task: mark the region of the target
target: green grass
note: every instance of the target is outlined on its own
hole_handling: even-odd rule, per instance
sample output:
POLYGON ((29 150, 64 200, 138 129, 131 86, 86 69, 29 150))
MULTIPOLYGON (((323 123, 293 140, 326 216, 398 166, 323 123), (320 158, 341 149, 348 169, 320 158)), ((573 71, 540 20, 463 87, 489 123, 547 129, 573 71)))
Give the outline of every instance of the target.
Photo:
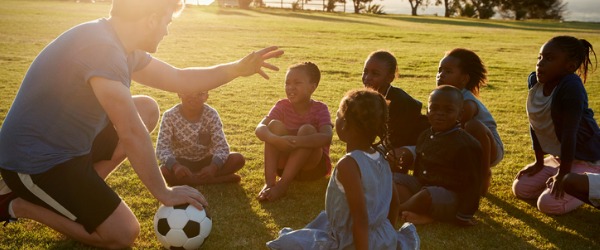
MULTIPOLYGON (((313 219, 324 207, 325 179, 308 183, 294 183, 286 197, 275 203, 258 203, 255 198, 263 183, 262 158, 262 145, 253 132, 256 125, 278 99, 284 98, 283 83, 286 66, 301 61, 313 61, 321 68, 323 77, 313 98, 326 102, 333 114, 343 94, 350 89, 363 87, 360 80, 363 62, 369 53, 378 49, 391 50, 398 58, 401 78, 394 83, 424 103, 433 86, 438 63, 444 52, 456 47, 465 47, 476 51, 488 66, 490 83, 482 90, 481 97, 495 117, 506 148, 506 156, 503 162, 493 169, 493 185, 489 194, 481 203, 477 226, 465 229, 446 224, 436 223, 417 227, 422 241, 422 249, 598 249, 600 245, 600 211, 586 205, 565 216, 547 216, 537 211, 532 203, 515 199, 510 190, 513 177, 520 168, 533 160, 524 105, 526 97, 526 76, 534 69, 539 47, 552 36, 566 34, 584 38, 600 48, 600 24, 586 23, 525 22, 389 15, 382 16, 311 12, 295 12, 274 9, 258 10, 219 9, 215 7, 190 7, 171 24, 170 31, 155 56, 178 67, 205 66, 235 60, 249 52, 270 45, 279 45, 287 54, 272 61, 283 70, 270 73, 271 80, 267 81, 257 76, 241 78, 211 92, 209 103, 220 112, 232 150, 241 152, 247 157, 247 164, 241 172, 244 180, 239 184, 198 187, 208 198, 214 219, 213 231, 205 244, 205 249, 264 249, 264 243, 274 238, 281 227, 300 228, 313 219)), ((4 0, 0 4, 0 120, 4 119, 28 66, 43 47, 62 32, 79 23, 108 15, 109 3, 76 4, 71 1, 26 1, 4 0)), ((152 228, 152 217, 159 204, 144 187, 127 162, 107 180, 130 206, 140 221, 143 229, 134 249, 160 248, 152 228)), ((0 249, 87 248, 36 222, 23 219, 6 227, 0 227, 0 249)), ((134 83, 132 93, 150 95, 157 99, 163 111, 178 102, 176 95, 155 90, 134 83)), ((600 113, 600 71, 590 76, 587 86, 591 108, 600 113)), ((344 154, 343 144, 334 136, 331 152, 333 163, 344 154)), ((152 135, 156 140, 156 130, 152 135)))

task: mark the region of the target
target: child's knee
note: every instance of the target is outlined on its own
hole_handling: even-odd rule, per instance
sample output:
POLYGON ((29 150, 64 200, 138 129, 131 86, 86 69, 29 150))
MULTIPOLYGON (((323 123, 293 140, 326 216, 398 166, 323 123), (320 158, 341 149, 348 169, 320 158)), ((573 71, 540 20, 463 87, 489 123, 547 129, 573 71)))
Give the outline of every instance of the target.
POLYGON ((300 136, 309 135, 314 134, 318 132, 317 129, 313 126, 309 124, 303 124, 299 129, 297 135, 300 136))
POLYGON ((134 103, 139 114, 142 119, 148 130, 148 131, 152 131, 156 126, 158 122, 160 115, 160 109, 158 103, 152 98, 148 96, 142 96, 134 96, 133 99, 134 103))
POLYGON ((535 189, 525 181, 522 181, 516 178, 513 182, 512 187, 512 191, 514 195, 518 198, 523 199, 533 199, 539 197, 539 196, 543 190, 543 186, 542 188, 535 188, 535 189))
POLYGON ((277 135, 285 135, 287 134, 287 130, 282 122, 278 120, 271 120, 267 126, 270 132, 277 135))
POLYGON ((548 190, 538 197, 537 204, 538 210, 543 213, 550 215, 561 215, 569 212, 573 210, 583 203, 582 202, 578 202, 569 196, 561 199, 556 199, 553 194, 550 193, 550 190, 548 190))
POLYGON ((241 153, 235 152, 230 154, 229 158, 232 162, 235 165, 239 165, 241 169, 245 164, 245 158, 241 153))

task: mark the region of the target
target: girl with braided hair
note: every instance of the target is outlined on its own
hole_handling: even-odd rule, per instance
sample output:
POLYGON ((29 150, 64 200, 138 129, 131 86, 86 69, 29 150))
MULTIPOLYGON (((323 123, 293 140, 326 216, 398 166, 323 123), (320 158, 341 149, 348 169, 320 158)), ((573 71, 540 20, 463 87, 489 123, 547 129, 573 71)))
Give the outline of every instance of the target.
POLYGON ((545 43, 540 50, 535 72, 531 73, 528 78, 529 92, 527 102, 527 110, 530 126, 530 133, 536 160, 518 172, 512 187, 514 194, 520 199, 537 199, 537 206, 540 211, 549 214, 562 214, 572 211, 584 202, 564 192, 573 190, 574 185, 587 184, 577 175, 587 173, 589 180, 588 186, 590 190, 589 197, 575 196, 584 199, 594 200, 599 198, 600 181, 595 178, 600 171, 600 129, 593 116, 593 112, 588 106, 588 98, 584 83, 586 82, 589 70, 593 67, 591 55, 597 58, 592 46, 588 41, 569 36, 557 36, 545 43))
POLYGON ((399 211, 394 207, 396 194, 392 180, 390 167, 383 153, 378 151, 380 144, 375 141, 385 142, 387 133, 387 105, 383 96, 373 90, 362 89, 348 92, 341 102, 337 115, 335 127, 339 138, 346 143, 346 155, 339 160, 331 176, 326 194, 325 209, 318 217, 301 230, 293 231, 289 228, 281 229, 278 238, 266 244, 270 249, 419 249, 419 239, 414 225, 406 222, 398 232, 393 228, 399 211))

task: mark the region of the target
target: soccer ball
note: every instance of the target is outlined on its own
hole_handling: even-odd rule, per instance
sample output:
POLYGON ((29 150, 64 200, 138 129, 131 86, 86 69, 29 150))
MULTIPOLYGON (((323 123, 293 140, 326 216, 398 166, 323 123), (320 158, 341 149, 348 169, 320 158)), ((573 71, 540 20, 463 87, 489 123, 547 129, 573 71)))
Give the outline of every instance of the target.
POLYGON ((170 249, 196 249, 200 247, 211 231, 212 225, 212 220, 206 214, 205 210, 199 210, 193 206, 188 204, 174 206, 167 206, 161 205, 154 216, 154 228, 158 239, 165 248, 170 249))

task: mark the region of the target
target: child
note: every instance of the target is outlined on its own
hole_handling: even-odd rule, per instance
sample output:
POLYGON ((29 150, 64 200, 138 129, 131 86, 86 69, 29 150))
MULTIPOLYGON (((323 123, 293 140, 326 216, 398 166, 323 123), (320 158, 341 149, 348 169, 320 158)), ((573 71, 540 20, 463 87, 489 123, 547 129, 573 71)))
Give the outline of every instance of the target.
POLYGON ((325 103, 310 99, 320 82, 320 70, 313 62, 305 62, 293 65, 287 70, 285 84, 286 99, 279 100, 272 108, 269 113, 258 125, 255 131, 256 136, 265 143, 264 155, 265 173, 265 184, 257 197, 259 201, 275 201, 285 194, 292 180, 315 180, 329 174, 331 167, 329 155, 329 149, 333 133, 330 113, 325 103), (275 180, 280 176, 279 181, 275 180))
POLYGON ((397 61, 393 54, 387 51, 380 50, 371 53, 367 58, 365 62, 362 77, 362 81, 364 86, 380 93, 389 101, 389 119, 388 123, 389 137, 389 141, 391 145, 391 150, 388 155, 388 159, 392 168, 396 172, 405 171, 403 165, 411 165, 409 161, 399 164, 398 159, 413 159, 398 157, 403 154, 408 154, 412 155, 417 139, 420 133, 429 127, 426 117, 421 114, 422 104, 417 100, 413 98, 402 89, 391 85, 398 75, 397 61))
POLYGON ((239 182, 241 177, 235 173, 244 166, 245 160, 242 154, 230 151, 229 147, 224 134, 221 121, 217 111, 205 103, 208 98, 208 91, 195 94, 178 94, 181 102, 164 113, 161 123, 157 141, 156 154, 161 164, 161 171, 166 181, 169 186, 185 185, 194 186, 205 184, 209 184, 229 182, 239 182))
POLYGON ((480 169, 481 163, 481 146, 475 138, 462 129, 458 121, 462 112, 463 100, 461 91, 453 86, 445 85, 436 88, 430 95, 429 99, 428 116, 431 128, 420 135, 416 148, 417 157, 414 166, 414 176, 398 173, 394 174, 394 180, 397 185, 400 203, 400 210, 404 221, 420 224, 430 223, 435 220, 453 221, 460 225, 474 225, 473 216, 478 209, 480 197, 479 190, 482 178, 480 169))
POLYGON ((479 141, 483 149, 482 162, 485 179, 481 188, 481 195, 485 195, 491 183, 491 167, 495 166, 503 159, 504 153, 503 143, 497 130, 496 122, 489 111, 478 98, 479 89, 486 84, 487 80, 486 75, 487 71, 482 61, 473 51, 461 48, 457 48, 446 53, 440 62, 438 72, 436 77, 438 86, 445 85, 451 85, 456 87, 462 92, 464 100, 463 109, 463 114, 460 120, 462 127, 479 141))
POLYGON ((535 154, 535 162, 526 166, 517 175, 513 183, 513 192, 518 198, 527 199, 537 199, 537 206, 541 212, 549 214, 563 214, 573 210, 580 206, 583 202, 569 195, 564 195, 563 177, 570 173, 600 173, 600 129, 593 116, 593 112, 588 106, 588 97, 584 84, 587 79, 588 70, 592 65, 590 54, 595 54, 592 46, 588 41, 569 36, 558 36, 551 39, 541 47, 536 67, 536 72, 531 73, 528 78, 529 92, 527 102, 527 111, 530 124, 530 133, 535 154), (545 154, 551 155, 544 159, 545 154), (583 83, 580 77, 583 76, 583 83), (579 75, 575 74, 577 70, 579 75))
POLYGON ((329 181, 326 194, 325 211, 321 212, 316 219, 307 225, 304 229, 293 231, 288 227, 281 230, 277 239, 266 243, 270 249, 419 249, 419 239, 414 225, 407 223, 397 232, 392 225, 396 220, 397 210, 389 210, 395 195, 389 165, 375 143, 376 137, 385 142, 387 110, 386 103, 383 97, 375 91, 363 89, 348 92, 341 102, 337 115, 335 127, 339 138, 346 143, 346 155, 339 160, 329 181))

